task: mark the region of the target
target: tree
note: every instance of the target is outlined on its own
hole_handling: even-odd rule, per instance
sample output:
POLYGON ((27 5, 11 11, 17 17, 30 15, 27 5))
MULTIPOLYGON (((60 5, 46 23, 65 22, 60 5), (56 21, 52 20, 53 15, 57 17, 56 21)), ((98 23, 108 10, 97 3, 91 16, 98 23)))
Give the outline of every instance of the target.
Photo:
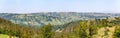
POLYGON ((120 38, 120 26, 116 27, 115 31, 113 36, 115 36, 112 38, 120 38))
POLYGON ((97 33, 97 25, 96 25, 94 20, 91 20, 89 23, 89 36, 92 38, 93 35, 97 33))
POLYGON ((85 21, 81 21, 80 23, 79 30, 79 38, 89 38, 88 33, 87 35, 88 24, 87 26, 87 21, 83 20, 85 21))
POLYGON ((53 33, 52 32, 52 26, 49 22, 49 24, 42 27, 41 30, 41 38, 52 38, 53 33))

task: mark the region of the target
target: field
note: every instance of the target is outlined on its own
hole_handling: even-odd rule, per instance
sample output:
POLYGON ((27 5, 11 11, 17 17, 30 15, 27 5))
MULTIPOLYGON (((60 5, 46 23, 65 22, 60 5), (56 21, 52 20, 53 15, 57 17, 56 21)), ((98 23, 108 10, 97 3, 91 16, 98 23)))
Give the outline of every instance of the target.
MULTIPOLYGON (((9 38, 9 36, 8 35, 0 34, 0 38, 9 38)), ((13 37, 12 35, 12 38, 16 38, 18 37, 13 37)))
POLYGON ((0 38, 9 38, 9 36, 8 35, 0 34, 0 38))

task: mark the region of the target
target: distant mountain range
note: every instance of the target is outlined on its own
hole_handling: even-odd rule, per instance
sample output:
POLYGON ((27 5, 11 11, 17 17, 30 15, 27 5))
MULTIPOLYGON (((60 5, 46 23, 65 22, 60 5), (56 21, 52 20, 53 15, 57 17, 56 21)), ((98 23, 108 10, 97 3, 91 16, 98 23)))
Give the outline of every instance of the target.
POLYGON ((32 13, 24 14, 20 14, 6 13, 0 13, 0 17, 11 21, 16 24, 26 25, 39 26, 45 25, 49 23, 51 23, 53 25, 63 25, 67 23, 69 23, 73 21, 83 20, 96 19, 104 19, 108 17, 120 17, 120 14, 118 13, 83 13, 69 12, 58 12, 60 13, 55 12, 51 12, 49 13, 32 13))

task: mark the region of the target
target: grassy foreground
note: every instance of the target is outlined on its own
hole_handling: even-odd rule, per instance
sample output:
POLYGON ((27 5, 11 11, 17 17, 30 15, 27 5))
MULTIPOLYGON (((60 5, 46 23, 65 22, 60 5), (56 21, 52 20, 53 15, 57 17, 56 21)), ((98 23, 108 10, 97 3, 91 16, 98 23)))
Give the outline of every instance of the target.
MULTIPOLYGON (((0 38, 10 38, 8 35, 0 34, 0 38)), ((14 38, 18 38, 16 37, 11 37, 14 38)))
POLYGON ((9 36, 8 35, 0 34, 0 38, 9 38, 9 36))

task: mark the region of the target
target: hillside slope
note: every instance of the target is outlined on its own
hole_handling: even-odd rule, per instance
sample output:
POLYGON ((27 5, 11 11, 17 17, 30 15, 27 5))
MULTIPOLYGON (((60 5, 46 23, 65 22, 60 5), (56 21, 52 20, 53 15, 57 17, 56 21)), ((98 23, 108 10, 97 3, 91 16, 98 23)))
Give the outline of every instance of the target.
POLYGON ((36 13, 22 14, 18 14, 4 13, 0 13, 0 17, 3 18, 7 19, 7 20, 11 21, 16 24, 27 25, 40 26, 45 25, 49 23, 51 23, 53 25, 63 25, 70 22, 79 20, 83 20, 96 19, 103 19, 107 17, 119 17, 120 15, 120 14, 104 13, 83 13, 69 12, 64 12, 56 13, 58 12, 53 13, 55 12, 52 12, 48 13, 36 13))

